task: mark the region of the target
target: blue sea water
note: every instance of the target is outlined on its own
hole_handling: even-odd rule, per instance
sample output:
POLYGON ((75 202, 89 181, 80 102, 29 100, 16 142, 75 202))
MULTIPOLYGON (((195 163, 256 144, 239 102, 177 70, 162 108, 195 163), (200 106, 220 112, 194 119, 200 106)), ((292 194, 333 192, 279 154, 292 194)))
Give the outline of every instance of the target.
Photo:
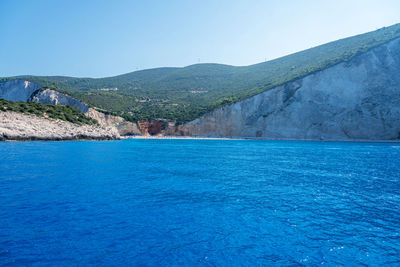
POLYGON ((329 265, 400 265, 400 143, 353 143, 230 140, 126 140, 120 141, 44 142, 0 142, 0 266, 128 266, 192 266, 329 265))

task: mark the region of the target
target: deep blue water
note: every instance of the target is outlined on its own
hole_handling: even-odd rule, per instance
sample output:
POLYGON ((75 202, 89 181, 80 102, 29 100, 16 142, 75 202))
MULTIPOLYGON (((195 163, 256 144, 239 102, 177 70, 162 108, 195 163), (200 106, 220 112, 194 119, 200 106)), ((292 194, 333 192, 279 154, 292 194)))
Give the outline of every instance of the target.
POLYGON ((135 265, 146 266, 187 265, 211 266, 304 265, 359 265, 400 265, 400 144, 224 140, 126 140, 122 141, 44 142, 0 142, 0 265, 34 266, 38 265, 69 266, 73 265, 118 266, 135 265))

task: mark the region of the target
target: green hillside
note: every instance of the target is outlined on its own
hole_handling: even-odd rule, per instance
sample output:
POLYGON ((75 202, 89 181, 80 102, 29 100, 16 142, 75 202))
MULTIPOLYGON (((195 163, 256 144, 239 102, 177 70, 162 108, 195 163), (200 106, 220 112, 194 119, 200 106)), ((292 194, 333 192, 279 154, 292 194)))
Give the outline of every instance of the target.
POLYGON ((371 32, 339 40, 270 61, 248 66, 239 67, 217 64, 197 64, 182 68, 161 68, 138 71, 113 77, 101 78, 78 78, 58 76, 45 77, 33 76, 19 76, 47 87, 53 87, 76 97, 90 104, 117 114, 121 115, 130 120, 151 120, 161 118, 176 121, 180 123, 192 120, 211 110, 249 97, 284 83, 323 69, 341 62, 347 61, 361 53, 400 36, 400 23, 371 32))

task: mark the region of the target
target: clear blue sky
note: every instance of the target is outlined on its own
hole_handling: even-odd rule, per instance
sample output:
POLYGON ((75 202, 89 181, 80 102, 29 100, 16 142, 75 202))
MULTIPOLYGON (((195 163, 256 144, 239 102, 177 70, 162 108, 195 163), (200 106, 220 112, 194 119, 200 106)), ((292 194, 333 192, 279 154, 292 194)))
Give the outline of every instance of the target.
POLYGON ((373 30, 400 22, 400 0, 275 0, 245 0, 241 1, 231 0, 161 0, 157 1, 79 0, 0 0, 0 76, 31 74, 36 75, 63 75, 83 77, 103 77, 125 73, 140 69, 168 66, 184 66, 192 64, 209 62, 236 65, 248 65, 275 58, 334 40, 373 30))

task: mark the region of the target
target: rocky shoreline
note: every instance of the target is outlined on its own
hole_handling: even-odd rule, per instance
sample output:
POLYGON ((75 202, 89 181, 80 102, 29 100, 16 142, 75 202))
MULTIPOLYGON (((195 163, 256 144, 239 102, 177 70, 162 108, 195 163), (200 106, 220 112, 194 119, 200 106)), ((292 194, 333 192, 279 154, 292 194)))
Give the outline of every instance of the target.
POLYGON ((38 136, 23 137, 2 135, 1 137, 0 135, 0 142, 3 141, 107 141, 120 140, 119 138, 99 137, 81 135, 70 137, 36 137, 38 136))
POLYGON ((95 125, 80 125, 69 122, 30 115, 14 112, 0 112, 0 141, 12 140, 19 141, 27 141, 40 140, 55 141, 78 140, 117 140, 121 138, 117 130, 113 127, 103 127, 95 125))

